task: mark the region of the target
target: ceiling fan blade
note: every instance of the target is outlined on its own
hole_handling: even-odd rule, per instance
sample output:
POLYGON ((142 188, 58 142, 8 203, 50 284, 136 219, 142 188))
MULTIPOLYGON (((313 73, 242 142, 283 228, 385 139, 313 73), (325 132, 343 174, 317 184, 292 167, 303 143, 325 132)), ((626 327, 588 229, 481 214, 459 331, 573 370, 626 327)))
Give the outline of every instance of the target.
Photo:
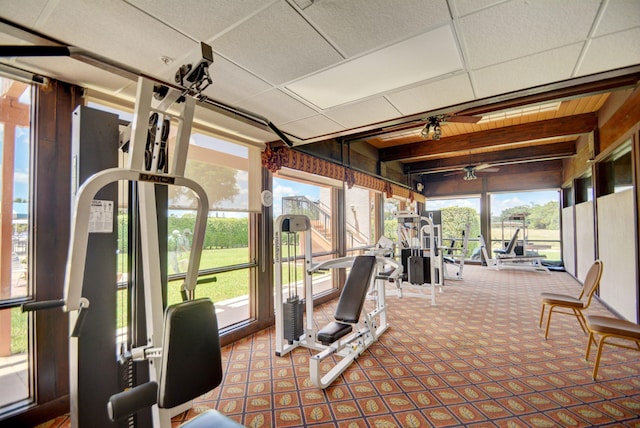
POLYGON ((457 175, 465 173, 465 171, 461 170, 459 171, 455 171, 443 174, 443 178, 444 177, 450 176, 457 175))
POLYGON ((491 167, 491 165, 486 163, 473 167, 477 171, 484 170, 491 167))
POLYGON ((458 116, 455 115, 448 117, 446 121, 449 122, 466 123, 470 124, 474 124, 478 122, 482 119, 482 117, 476 116, 462 116, 464 115, 458 116))

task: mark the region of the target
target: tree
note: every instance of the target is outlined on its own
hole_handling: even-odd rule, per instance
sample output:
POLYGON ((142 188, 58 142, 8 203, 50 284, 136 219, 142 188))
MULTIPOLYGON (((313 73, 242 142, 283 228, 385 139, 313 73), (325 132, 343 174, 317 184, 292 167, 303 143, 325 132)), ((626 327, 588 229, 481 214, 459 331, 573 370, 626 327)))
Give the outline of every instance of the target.
MULTIPOLYGON (((189 160, 186 165, 185 176, 195 181, 202 186, 207 194, 209 201, 209 209, 215 206, 220 202, 226 200, 232 201, 240 190, 237 184, 235 169, 217 165, 213 165, 208 163, 196 160, 189 160)), ((171 207, 187 208, 195 208, 196 204, 196 198, 194 193, 188 189, 183 187, 171 186, 169 193, 169 201, 171 207)))

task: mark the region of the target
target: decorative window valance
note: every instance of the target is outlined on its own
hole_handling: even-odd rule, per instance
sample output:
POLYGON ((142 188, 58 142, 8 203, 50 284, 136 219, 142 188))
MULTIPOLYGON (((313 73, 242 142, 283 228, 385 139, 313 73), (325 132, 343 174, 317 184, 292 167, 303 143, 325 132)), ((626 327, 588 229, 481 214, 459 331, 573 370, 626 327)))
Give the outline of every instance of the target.
POLYGON ((388 197, 393 196, 424 202, 425 197, 408 189, 387 181, 316 157, 282 146, 274 147, 267 143, 265 149, 262 153, 262 165, 273 173, 284 167, 343 181, 349 189, 354 185, 382 192, 388 197))

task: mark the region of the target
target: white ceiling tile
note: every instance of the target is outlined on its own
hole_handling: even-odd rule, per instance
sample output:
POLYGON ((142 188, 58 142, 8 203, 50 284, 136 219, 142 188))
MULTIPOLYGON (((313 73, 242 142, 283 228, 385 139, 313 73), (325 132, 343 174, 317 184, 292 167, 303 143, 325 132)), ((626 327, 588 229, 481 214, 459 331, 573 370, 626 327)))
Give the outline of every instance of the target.
POLYGON ((257 14, 215 40, 214 49, 247 70, 273 84, 280 84, 329 66, 343 60, 339 53, 297 14, 295 10, 283 0, 257 14))
POLYGON ((241 101, 238 106, 253 112, 264 116, 276 125, 315 115, 317 112, 297 100, 277 89, 273 89, 260 94, 251 98, 241 101))
POLYGON ((563 80, 570 78, 582 48, 582 42, 573 45, 511 61, 480 69, 471 72, 477 97, 481 98, 527 88, 551 82, 563 80))
POLYGON ((275 1, 273 0, 245 0, 233 2, 233 7, 229 7, 229 0, 181 0, 178 7, 175 0, 127 0, 127 2, 136 6, 157 18, 169 24, 199 41, 207 41, 242 19, 254 13, 261 8, 275 1))
POLYGON ((640 25, 640 0, 612 0, 607 2, 604 12, 595 32, 595 36, 600 36, 614 32, 630 29, 640 25))
POLYGON ((398 41, 408 37, 445 24, 451 20, 445 0, 398 0, 394 1, 382 0, 326 0, 316 2, 304 9, 303 13, 328 36, 331 41, 337 44, 339 48, 349 56, 357 55, 366 51, 398 41))
POLYGON ((0 7, 1 15, 13 22, 28 28, 33 28, 40 14, 50 0, 23 0, 19 1, 13 0, 0 0, 0 7))
POLYGON ((344 130, 342 126, 328 118, 322 115, 317 115, 312 117, 307 118, 281 125, 279 128, 283 131, 300 139, 309 139, 318 136, 338 132, 344 130))
POLYGON ((463 16, 494 5, 502 2, 505 0, 450 0, 452 5, 452 11, 458 16, 463 16))
POLYGON ((66 0, 58 3, 56 8, 35 29, 62 41, 137 69, 141 69, 150 74, 155 74, 156 70, 164 70, 165 66, 159 59, 163 56, 178 58, 191 51, 200 51, 199 44, 154 19, 138 9, 121 1, 97 0, 90 1, 80 0, 66 0))
POLYGON ((456 76, 387 95, 387 97, 391 102, 404 116, 428 111, 453 105, 474 99, 473 91, 467 74, 461 74, 456 76))
POLYGON ((588 36, 600 4, 600 0, 539 0, 535 1, 523 0, 512 0, 464 17, 460 21, 461 35, 466 48, 468 64, 474 69, 518 58, 581 41, 588 36))
POLYGON ((96 89, 102 92, 111 93, 118 92, 132 83, 130 79, 125 78, 77 60, 67 57, 27 57, 19 59, 19 63, 29 70, 36 70, 43 75, 49 77, 84 87, 96 89))
POLYGON ((285 87, 318 108, 325 109, 361 99, 454 72, 462 69, 462 62, 453 33, 449 24, 373 52, 342 63, 336 66, 291 83, 285 87))
POLYGON ((579 67, 577 73, 579 75, 585 75, 637 64, 640 64, 640 27, 629 30, 593 39, 588 46, 582 62, 579 67))
POLYGON ((332 109, 324 112, 324 114, 349 129, 399 117, 400 114, 385 98, 381 97, 362 102, 332 109))
POLYGON ((251 97, 272 88, 270 85, 247 72, 246 71, 218 55, 214 55, 214 62, 209 70, 213 83, 205 92, 206 95, 221 101, 234 102, 251 97))

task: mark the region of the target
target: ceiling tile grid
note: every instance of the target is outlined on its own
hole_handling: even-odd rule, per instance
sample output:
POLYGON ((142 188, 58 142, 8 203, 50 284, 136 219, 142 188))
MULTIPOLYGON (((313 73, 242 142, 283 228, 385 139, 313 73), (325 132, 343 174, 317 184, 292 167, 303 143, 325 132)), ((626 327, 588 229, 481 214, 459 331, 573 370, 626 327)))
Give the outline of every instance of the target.
POLYGON ((344 130, 344 127, 323 115, 316 115, 311 117, 287 123, 280 126, 281 130, 303 140, 312 138, 318 135, 324 135, 339 132, 344 130))
POLYGON ((36 30, 70 44, 141 70, 153 71, 164 66, 160 58, 164 55, 174 58, 181 57, 184 53, 200 48, 197 43, 126 3, 101 0, 88 2, 83 0, 67 0, 58 3, 57 7, 37 26, 36 30))
POLYGON ((229 0, 182 0, 178 3, 174 0, 123 0, 140 9, 184 33, 197 41, 209 41, 243 20, 278 0, 251 0, 233 1, 233 7, 229 7, 229 0))
POLYGON ((405 116, 431 110, 464 102, 474 98, 472 87, 467 74, 463 73, 452 77, 428 83, 411 88, 388 94, 387 97, 392 104, 405 116))
POLYGON ((277 125, 301 119, 315 115, 317 112, 304 104, 278 89, 272 89, 255 96, 244 100, 238 103, 238 106, 261 115, 267 118, 272 122, 277 125))
POLYGON ((571 45, 528 56, 476 70, 471 72, 477 97, 482 98, 507 92, 515 91, 524 88, 534 87, 542 84, 571 78, 576 63, 582 50, 582 42, 571 45))
POLYGON ((605 7, 600 21, 593 36, 597 37, 615 32, 626 30, 640 26, 640 0, 611 0, 605 3, 605 7))
POLYGON ((349 57, 357 55, 392 44, 425 31, 447 24, 450 20, 450 16, 447 6, 446 0, 397 0, 393 1, 385 0, 323 0, 315 2, 310 6, 304 9, 302 13, 309 18, 310 22, 318 28, 349 57))
POLYGON ((206 95, 217 100, 234 103, 254 96, 273 88, 272 86, 221 56, 214 54, 214 63, 210 66, 209 71, 213 83, 205 92, 206 95))
POLYGON ((586 75, 640 63, 640 26, 630 30, 619 32, 596 38, 590 41, 583 59, 577 71, 577 75, 586 75))
POLYGON ((6 17, 10 17, 12 21, 28 28, 33 28, 35 25, 41 13, 45 8, 49 0, 24 0, 20 1, 10 0, 0 0, 0 16, 6 17))
POLYGON ((337 63, 344 58, 290 6, 284 1, 280 1, 263 10, 213 41, 214 49, 230 60, 274 85, 279 85, 337 63))
POLYGON ((373 99, 336 108, 325 111, 324 114, 338 123, 342 125, 347 129, 365 126, 370 124, 392 119, 401 116, 400 112, 384 97, 379 97, 373 99))
POLYGON ((523 0, 511 0, 466 16, 460 19, 461 38, 466 47, 467 63, 472 70, 549 50, 582 41, 588 36, 600 5, 600 0, 568 0, 564 1, 548 0, 533 1, 523 0))

